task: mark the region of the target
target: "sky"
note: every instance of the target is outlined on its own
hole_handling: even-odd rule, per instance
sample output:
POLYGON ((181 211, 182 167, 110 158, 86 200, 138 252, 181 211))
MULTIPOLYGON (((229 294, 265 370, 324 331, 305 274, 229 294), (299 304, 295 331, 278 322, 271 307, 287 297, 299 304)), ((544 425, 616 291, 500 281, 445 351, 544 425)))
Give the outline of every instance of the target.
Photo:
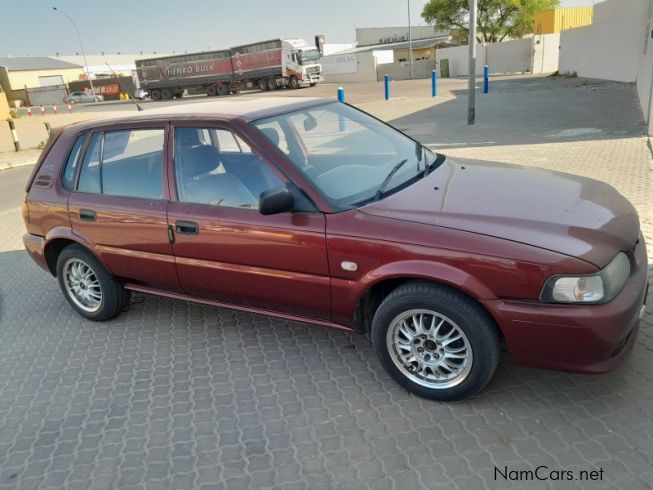
MULTIPOLYGON (((325 34, 327 43, 352 43, 355 39, 355 28, 407 25, 407 0, 243 0, 234 2, 230 0, 116 0, 100 1, 74 0, 11 0, 3 3, 2 10, 3 21, 0 30, 0 56, 36 56, 74 54, 79 51, 79 44, 69 21, 62 15, 52 10, 54 5, 74 19, 79 31, 86 54, 113 53, 164 53, 218 49, 244 43, 279 37, 301 37, 312 43, 314 34, 325 34)), ((425 25, 420 15, 426 0, 410 0, 412 25, 425 25)), ((590 5, 593 0, 561 0, 562 6, 590 5)))

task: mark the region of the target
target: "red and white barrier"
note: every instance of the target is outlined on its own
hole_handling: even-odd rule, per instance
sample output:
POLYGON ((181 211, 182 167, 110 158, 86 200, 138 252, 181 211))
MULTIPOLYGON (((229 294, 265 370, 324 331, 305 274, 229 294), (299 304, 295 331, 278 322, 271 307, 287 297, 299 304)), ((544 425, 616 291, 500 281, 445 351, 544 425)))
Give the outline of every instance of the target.
POLYGON ((58 114, 57 108, 56 104, 54 104, 52 105, 53 111, 53 112, 55 115, 58 114))
POLYGON ((72 106, 69 102, 67 105, 68 112, 71 113, 72 113, 72 106))
POLYGON ((32 117, 31 107, 28 106, 27 108, 27 112, 29 117, 32 117))
POLYGON ((41 104, 40 107, 41 111, 41 115, 44 116, 45 116, 45 109, 43 104, 41 104))

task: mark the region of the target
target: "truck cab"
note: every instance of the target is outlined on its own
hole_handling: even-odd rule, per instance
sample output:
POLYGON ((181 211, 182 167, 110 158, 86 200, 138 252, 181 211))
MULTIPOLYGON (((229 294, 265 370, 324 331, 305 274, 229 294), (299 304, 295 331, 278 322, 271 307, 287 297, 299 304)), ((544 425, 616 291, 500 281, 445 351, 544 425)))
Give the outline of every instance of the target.
POLYGON ((297 38, 286 38, 282 40, 282 54, 283 76, 289 79, 294 76, 300 86, 312 86, 319 82, 323 81, 323 76, 321 66, 319 62, 320 53, 316 47, 307 43, 305 40, 297 38))

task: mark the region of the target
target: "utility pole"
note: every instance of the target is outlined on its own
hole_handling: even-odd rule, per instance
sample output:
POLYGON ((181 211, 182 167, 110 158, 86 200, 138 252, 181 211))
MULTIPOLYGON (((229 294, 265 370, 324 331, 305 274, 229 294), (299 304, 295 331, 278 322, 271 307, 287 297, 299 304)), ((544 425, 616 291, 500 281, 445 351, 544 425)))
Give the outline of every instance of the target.
POLYGON ((476 67, 476 36, 477 14, 477 0, 469 0, 469 68, 468 91, 468 124, 472 126, 475 122, 475 89, 476 67))
POLYGON ((412 42, 412 31, 411 27, 410 4, 410 0, 407 0, 408 14, 408 24, 409 52, 409 75, 410 79, 413 79, 413 65, 412 42))
POLYGON ((68 19, 72 25, 77 36, 79 42, 82 55, 88 80, 89 80, 91 91, 93 94, 93 102, 95 102, 95 98, 96 96, 93 84, 89 70, 87 61, 82 41, 79 32, 75 23, 71 17, 63 11, 56 7, 52 7, 52 10, 60 13, 68 19))

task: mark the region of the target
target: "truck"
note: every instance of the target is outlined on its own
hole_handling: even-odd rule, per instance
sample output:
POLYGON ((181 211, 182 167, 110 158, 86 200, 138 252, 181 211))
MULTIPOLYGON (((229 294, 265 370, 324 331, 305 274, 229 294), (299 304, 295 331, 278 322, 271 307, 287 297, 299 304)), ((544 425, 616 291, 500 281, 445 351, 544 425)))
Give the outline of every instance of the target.
POLYGON ((319 63, 320 53, 317 48, 298 38, 278 38, 271 40, 232 47, 227 49, 136 60, 137 74, 141 88, 147 91, 153 100, 166 100, 183 97, 184 93, 193 94, 205 93, 210 96, 234 94, 247 89, 257 89, 263 91, 286 87, 292 89, 314 85, 323 80, 321 67, 319 63))

